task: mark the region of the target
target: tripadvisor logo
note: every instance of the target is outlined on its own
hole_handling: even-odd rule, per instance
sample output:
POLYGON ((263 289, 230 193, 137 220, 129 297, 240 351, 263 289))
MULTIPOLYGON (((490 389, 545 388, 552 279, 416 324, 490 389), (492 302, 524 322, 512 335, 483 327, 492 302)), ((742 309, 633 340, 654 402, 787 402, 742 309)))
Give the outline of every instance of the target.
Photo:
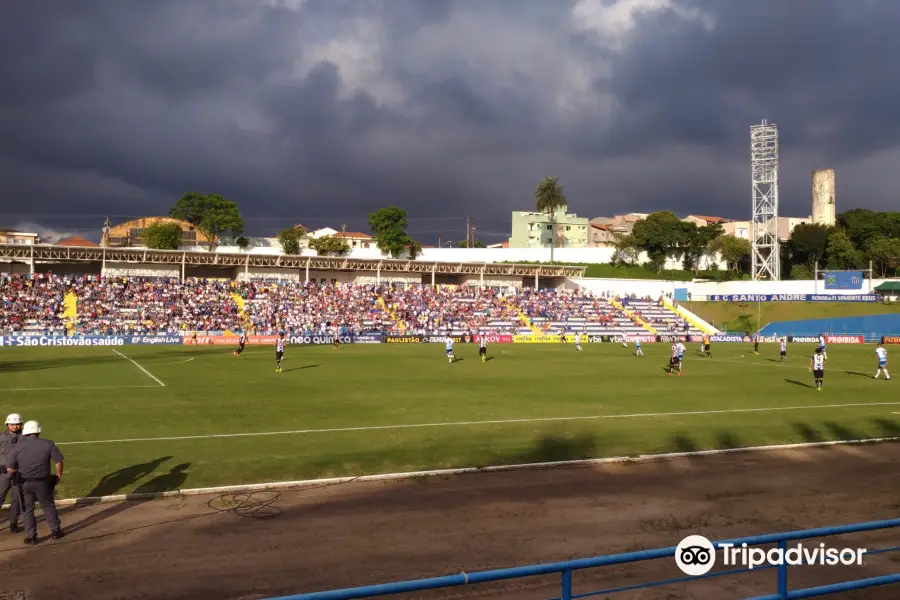
MULTIPOLYGON (((860 548, 838 548, 826 547, 824 543, 808 547, 798 544, 792 547, 766 550, 743 543, 738 546, 733 543, 720 543, 719 547, 722 553, 722 565, 727 566, 743 566, 750 570, 760 567, 788 565, 793 566, 807 565, 834 566, 840 565, 849 566, 853 565, 861 566, 868 549, 860 548)), ((676 563, 680 570, 687 575, 696 577, 707 574, 716 565, 716 549, 712 542, 703 536, 693 535, 685 538, 677 546, 675 552, 676 563)))

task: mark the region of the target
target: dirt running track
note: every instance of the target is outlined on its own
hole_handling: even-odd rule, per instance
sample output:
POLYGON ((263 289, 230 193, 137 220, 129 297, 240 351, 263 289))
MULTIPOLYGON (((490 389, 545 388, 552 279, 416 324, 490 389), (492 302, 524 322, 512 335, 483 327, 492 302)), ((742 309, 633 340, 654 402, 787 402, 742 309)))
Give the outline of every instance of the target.
MULTIPOLYGON (((24 548, 21 535, 0 534, 0 558, 7 583, 0 592, 24 591, 27 599, 172 599, 237 600, 566 559, 672 545, 688 534, 699 533, 715 539, 899 517, 900 444, 731 455, 598 467, 563 468, 335 486, 253 494, 253 502, 271 501, 271 505, 240 509, 234 498, 193 497, 69 508, 62 517, 69 534, 64 540, 24 548)), ((725 600, 775 592, 775 573, 767 571, 618 594, 612 599, 725 600)), ((672 559, 583 572, 575 575, 576 593, 681 576, 672 559)), ((460 598, 545 599, 559 594, 555 577, 406 595, 402 598, 460 598)), ((865 568, 821 567, 790 570, 792 588, 900 571, 900 553, 871 557, 865 568)), ((829 539, 829 545, 876 548, 900 545, 898 531, 829 539)), ((830 597, 875 600, 900 599, 900 585, 830 597)))

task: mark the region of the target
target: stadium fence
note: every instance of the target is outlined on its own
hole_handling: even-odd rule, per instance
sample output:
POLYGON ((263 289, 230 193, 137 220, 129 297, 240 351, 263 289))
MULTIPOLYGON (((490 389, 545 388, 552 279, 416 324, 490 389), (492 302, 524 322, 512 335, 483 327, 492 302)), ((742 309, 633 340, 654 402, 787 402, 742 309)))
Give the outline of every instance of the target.
MULTIPOLYGON (((900 573, 849 581, 792 591, 788 589, 788 565, 784 563, 713 572, 698 576, 687 576, 573 595, 572 588, 574 572, 587 569, 675 557, 677 547, 664 548, 552 563, 431 578, 279 597, 267 600, 350 600, 517 579, 537 576, 560 575, 560 595, 552 600, 570 600, 607 595, 623 592, 679 584, 692 581, 733 575, 755 571, 776 569, 776 593, 750 598, 744 600, 783 600, 818 597, 879 586, 900 583, 900 573)), ((900 527, 900 519, 894 519, 741 538, 712 543, 717 549, 728 543, 738 547, 745 543, 748 547, 774 544, 785 553, 788 542, 895 528, 900 527)), ((897 551, 900 547, 890 547, 875 550, 867 549, 866 557, 897 551)))

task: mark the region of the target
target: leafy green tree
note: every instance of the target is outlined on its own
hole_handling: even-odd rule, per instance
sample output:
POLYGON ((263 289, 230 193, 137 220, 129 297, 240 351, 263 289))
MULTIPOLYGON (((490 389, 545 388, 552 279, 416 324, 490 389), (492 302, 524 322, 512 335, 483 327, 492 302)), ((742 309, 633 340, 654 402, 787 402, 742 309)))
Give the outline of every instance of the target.
POLYGON ((632 233, 635 243, 647 253, 649 259, 658 272, 662 271, 665 266, 666 260, 670 253, 683 247, 686 241, 685 224, 673 213, 669 211, 661 211, 650 214, 647 218, 635 223, 632 233))
POLYGON ((882 277, 886 277, 900 269, 900 238, 897 237, 891 238, 880 236, 872 240, 868 247, 866 254, 868 259, 873 261, 874 265, 874 270, 878 272, 882 277))
POLYGON ((846 233, 857 249, 866 250, 869 244, 879 237, 900 238, 900 212, 876 212, 866 209, 853 209, 836 215, 837 226, 846 233))
POLYGON ((749 240, 728 235, 721 235, 710 244, 710 250, 713 252, 718 252, 723 260, 728 264, 730 270, 738 274, 744 267, 751 254, 751 244, 749 240))
POLYGON ((557 226, 554 218, 555 213, 560 209, 564 209, 568 204, 563 188, 559 182, 558 177, 544 177, 536 187, 534 194, 535 203, 537 212, 544 214, 549 215, 551 219, 551 244, 550 261, 553 262, 553 255, 556 242, 556 230, 557 226))
POLYGON ((183 234, 182 228, 179 224, 157 221, 143 229, 143 245, 150 249, 171 250, 177 250, 181 245, 183 234))
POLYGON ((301 241, 307 236, 307 231, 301 227, 295 226, 283 230, 277 234, 277 238, 284 254, 291 255, 297 255, 301 253, 301 241))
POLYGON ((414 241, 407 233, 408 222, 406 210, 396 206, 389 206, 369 214, 368 223, 376 244, 381 251, 388 254, 395 259, 399 258, 405 252, 409 252, 414 241))
POLYGON ((801 224, 794 228, 791 234, 789 245, 792 258, 794 264, 804 264, 811 269, 824 258, 827 250, 828 242, 832 229, 823 225, 801 224))
POLYGON ((422 252, 422 246, 418 241, 411 239, 410 243, 408 244, 406 248, 408 252, 408 256, 411 260, 415 260, 422 252))
POLYGON ((635 241, 634 236, 625 234, 613 233, 613 246, 615 250, 612 263, 619 264, 636 265, 638 261, 640 253, 640 248, 635 241))
POLYGON ((243 251, 246 251, 250 245, 250 241, 245 236, 239 236, 235 241, 236 245, 243 251))
POLYGON ((829 236, 827 248, 827 267, 831 269, 845 270, 858 268, 864 259, 861 253, 857 251, 847 234, 842 231, 835 231, 829 236))
POLYGON ((457 248, 464 248, 468 247, 473 248, 484 248, 487 246, 483 242, 479 240, 475 240, 474 242, 470 242, 468 246, 465 240, 461 240, 457 241, 457 248))
POLYGON ((308 243, 309 247, 317 252, 321 256, 343 256, 349 253, 351 249, 349 244, 342 238, 331 235, 328 235, 317 238, 310 239, 308 243))
POLYGON ((209 239, 209 249, 212 250, 216 242, 223 234, 228 233, 235 237, 242 236, 244 229, 244 222, 236 203, 216 194, 209 194, 187 193, 175 203, 169 212, 169 216, 189 222, 193 225, 209 239))
POLYGON ((712 241, 723 234, 723 227, 719 224, 710 224, 700 227, 691 222, 682 222, 683 230, 683 238, 681 243, 683 266, 685 270, 698 272, 700 260, 704 254, 709 253, 709 248, 712 241))
POLYGON ((800 265, 795 265, 791 268, 790 275, 791 280, 809 280, 813 279, 813 273, 808 266, 802 264, 800 265))

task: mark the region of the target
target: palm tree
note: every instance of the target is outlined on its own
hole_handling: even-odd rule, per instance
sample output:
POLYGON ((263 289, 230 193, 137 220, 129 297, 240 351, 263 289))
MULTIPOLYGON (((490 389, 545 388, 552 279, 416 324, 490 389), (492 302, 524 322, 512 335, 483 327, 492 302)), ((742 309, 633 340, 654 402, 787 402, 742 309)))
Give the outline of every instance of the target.
POLYGON ((553 254, 555 243, 555 238, 556 232, 555 228, 554 215, 558 209, 567 207, 567 200, 557 177, 545 177, 538 185, 535 190, 534 195, 536 203, 536 210, 541 213, 550 215, 552 236, 551 243, 550 261, 553 262, 553 254))

